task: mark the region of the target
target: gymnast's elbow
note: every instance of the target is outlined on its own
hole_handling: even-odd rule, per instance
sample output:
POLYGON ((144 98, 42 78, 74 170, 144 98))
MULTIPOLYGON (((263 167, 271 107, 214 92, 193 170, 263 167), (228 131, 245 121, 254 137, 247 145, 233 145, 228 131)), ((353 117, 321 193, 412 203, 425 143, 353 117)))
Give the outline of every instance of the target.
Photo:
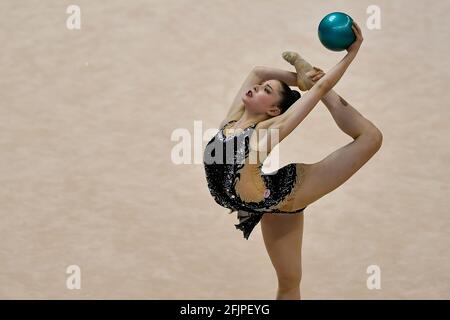
POLYGON ((258 66, 260 65, 253 67, 254 68, 250 71, 254 74, 261 77, 265 74, 266 70, 267 70, 266 67, 262 66, 258 66))

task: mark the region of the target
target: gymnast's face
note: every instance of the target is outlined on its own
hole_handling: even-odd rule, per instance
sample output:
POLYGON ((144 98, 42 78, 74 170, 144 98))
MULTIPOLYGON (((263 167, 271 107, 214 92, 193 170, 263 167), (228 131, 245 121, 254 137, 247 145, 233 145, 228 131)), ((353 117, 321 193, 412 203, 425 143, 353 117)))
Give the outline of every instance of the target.
POLYGON ((281 100, 280 90, 282 90, 281 83, 277 80, 268 80, 260 84, 254 85, 247 90, 242 98, 242 102, 243 101, 246 108, 253 113, 265 113, 271 116, 276 116, 281 113, 277 103, 281 100))

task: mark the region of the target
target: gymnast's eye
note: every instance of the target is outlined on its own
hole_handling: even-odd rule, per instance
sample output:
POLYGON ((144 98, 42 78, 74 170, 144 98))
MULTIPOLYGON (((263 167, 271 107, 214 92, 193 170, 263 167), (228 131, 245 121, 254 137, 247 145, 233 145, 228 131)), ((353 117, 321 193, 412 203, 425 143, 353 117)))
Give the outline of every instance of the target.
POLYGON ((270 92, 266 87, 265 91, 268 93, 270 93, 270 92))

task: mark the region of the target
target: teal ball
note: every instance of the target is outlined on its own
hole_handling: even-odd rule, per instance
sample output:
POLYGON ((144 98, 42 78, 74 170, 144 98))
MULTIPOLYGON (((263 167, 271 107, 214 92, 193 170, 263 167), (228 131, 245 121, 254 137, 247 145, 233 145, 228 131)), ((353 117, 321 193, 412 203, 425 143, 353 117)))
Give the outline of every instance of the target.
POLYGON ((342 51, 347 49, 356 39, 356 37, 352 29, 353 19, 348 15, 344 13, 340 12, 333 12, 326 15, 321 21, 318 27, 318 34, 320 41, 324 46, 330 50, 335 51, 342 51))

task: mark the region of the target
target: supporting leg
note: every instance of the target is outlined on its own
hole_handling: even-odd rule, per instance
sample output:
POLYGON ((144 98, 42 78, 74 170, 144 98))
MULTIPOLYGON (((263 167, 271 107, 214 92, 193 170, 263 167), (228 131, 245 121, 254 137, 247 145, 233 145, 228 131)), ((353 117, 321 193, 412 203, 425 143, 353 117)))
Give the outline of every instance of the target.
POLYGON ((282 215, 270 214, 264 214, 261 220, 261 228, 265 245, 271 261, 275 269, 278 280, 278 288, 276 296, 277 300, 289 299, 290 300, 296 300, 300 299, 300 284, 302 272, 301 267, 301 256, 303 229, 303 214, 282 215))

